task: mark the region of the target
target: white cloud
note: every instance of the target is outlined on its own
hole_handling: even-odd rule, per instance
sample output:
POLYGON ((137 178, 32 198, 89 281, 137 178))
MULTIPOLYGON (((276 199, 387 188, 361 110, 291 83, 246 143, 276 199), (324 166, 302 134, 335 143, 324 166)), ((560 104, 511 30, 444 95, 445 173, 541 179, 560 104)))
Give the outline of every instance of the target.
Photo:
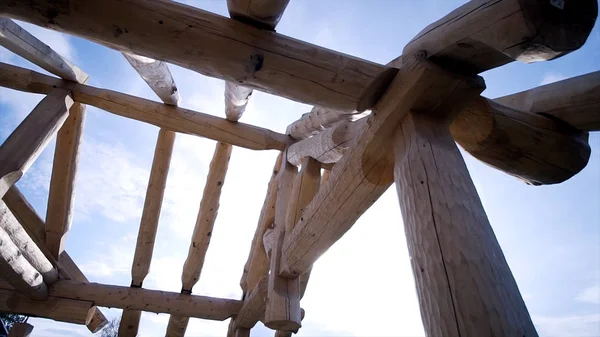
POLYGON ((594 304, 600 304, 600 284, 595 284, 583 290, 576 298, 577 300, 594 304))
POLYGON ((548 72, 546 73, 545 73, 540 83, 540 85, 544 85, 556 82, 567 79, 567 76, 564 75, 559 73, 552 72, 548 72))
POLYGON ((534 316, 533 320, 540 336, 545 337, 562 337, 566 336, 589 337, 595 337, 600 336, 600 314, 589 314, 585 315, 578 315, 554 317, 544 316, 534 316))

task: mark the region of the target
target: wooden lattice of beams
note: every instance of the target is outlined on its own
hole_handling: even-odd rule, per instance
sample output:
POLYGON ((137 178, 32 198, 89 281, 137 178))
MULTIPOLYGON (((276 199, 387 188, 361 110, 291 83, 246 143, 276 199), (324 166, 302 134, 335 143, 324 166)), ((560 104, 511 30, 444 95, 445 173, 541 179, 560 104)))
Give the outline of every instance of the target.
POLYGON ((136 336, 142 311, 171 314, 166 336, 183 336, 190 317, 214 320, 231 319, 228 336, 249 336, 250 329, 260 320, 280 336, 289 336, 301 327, 304 314, 301 303, 313 263, 346 232, 392 183, 396 183, 425 330, 428 336, 537 336, 536 331, 455 142, 485 163, 534 185, 563 183, 585 167, 590 155, 587 132, 600 130, 600 71, 493 100, 480 95, 486 86, 479 73, 517 60, 528 62, 556 59, 583 46, 597 18, 597 1, 472 0, 425 28, 405 47, 401 56, 384 66, 290 38, 274 32, 289 0, 227 0, 231 20, 180 3, 152 0, 0 1, 1 15, 83 37, 120 51, 164 104, 86 85, 89 76, 6 17, 0 20, 0 44, 60 78, 1 63, 0 86, 47 95, 0 147, 0 310, 86 325, 94 333, 107 322, 96 306, 123 308, 119 336, 136 336), (160 127, 136 246, 130 287, 90 283, 64 249, 64 241, 71 224, 74 185, 86 105, 160 127), (250 149, 279 151, 241 281, 242 300, 192 295, 192 290, 200 276, 216 216, 222 183, 225 178, 233 145, 250 149), (182 277, 181 294, 142 288, 149 269, 174 141, 177 133, 186 133, 217 141, 182 277), (179 93, 166 61, 225 81, 225 119, 178 107, 179 93), (289 126, 285 134, 239 122, 254 88, 316 106, 289 126), (53 136, 57 136, 46 219, 40 218, 15 186, 53 136))

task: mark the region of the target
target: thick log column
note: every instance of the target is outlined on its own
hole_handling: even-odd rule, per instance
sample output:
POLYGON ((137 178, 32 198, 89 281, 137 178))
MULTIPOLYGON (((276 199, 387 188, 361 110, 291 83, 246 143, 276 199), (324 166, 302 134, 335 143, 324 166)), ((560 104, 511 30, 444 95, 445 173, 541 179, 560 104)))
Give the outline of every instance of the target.
POLYGON ((394 175, 400 202, 425 331, 428 336, 498 336, 538 336, 519 290, 488 220, 466 166, 449 131, 449 120, 432 118, 416 113, 410 113, 402 123, 395 136, 395 162, 394 175))

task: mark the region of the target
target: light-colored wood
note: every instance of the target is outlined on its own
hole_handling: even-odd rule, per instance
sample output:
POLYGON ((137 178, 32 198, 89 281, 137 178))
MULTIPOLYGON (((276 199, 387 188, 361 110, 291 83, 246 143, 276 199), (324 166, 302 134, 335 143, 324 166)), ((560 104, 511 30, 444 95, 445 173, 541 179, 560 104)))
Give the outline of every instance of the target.
POLYGON ((450 69, 461 69, 471 74, 479 73, 516 60, 530 62, 554 59, 577 49, 584 44, 594 25, 597 14, 597 0, 562 1, 514 0, 479 0, 468 2, 425 28, 404 47, 403 55, 410 55, 424 51, 429 59, 450 69), (561 2, 564 8, 556 4, 561 2))
MULTIPOLYGON (((58 257, 58 263, 54 261, 52 256, 45 246, 45 225, 43 221, 24 197, 15 185, 5 195, 3 199, 6 204, 17 219, 27 232, 31 238, 42 251, 47 258, 51 261, 53 265, 58 265, 61 276, 66 279, 71 279, 82 282, 88 282, 88 280, 65 250, 58 257)), ((86 325, 93 334, 103 328, 109 322, 98 308, 92 307, 92 319, 86 325)))
POLYGON ((241 308, 243 302, 238 300, 209 297, 205 296, 187 295, 171 292, 93 283, 86 283, 67 280, 60 280, 48 288, 51 296, 89 301, 98 306, 138 310, 157 313, 164 313, 205 319, 222 321, 237 314, 241 308))
POLYGON ((387 189, 393 183, 393 158, 390 152, 389 139, 405 115, 410 111, 436 111, 440 109, 457 109, 465 102, 476 97, 484 88, 483 79, 476 77, 462 77, 445 71, 429 62, 416 57, 408 57, 399 60, 394 64, 400 68, 399 73, 373 111, 361 135, 351 148, 333 168, 327 182, 321 187, 290 235, 285 238, 282 253, 282 274, 298 277, 312 265, 316 260, 321 255, 350 229, 355 222, 387 189))
POLYGON ((294 207, 292 193, 295 178, 298 172, 296 167, 283 160, 279 172, 278 187, 275 209, 275 214, 271 240, 264 241, 265 249, 269 258, 268 295, 266 304, 264 324, 268 327, 275 330, 297 331, 301 326, 300 303, 300 290, 298 278, 286 278, 279 276, 281 252, 283 241, 285 237, 288 226, 286 224, 288 218, 287 214, 290 207, 294 207))
POLYGON ((119 322, 118 337, 137 337, 138 335, 139 325, 142 311, 140 310, 124 309, 122 313, 121 318, 119 322))
POLYGON ((8 337, 29 337, 31 333, 33 330, 33 325, 27 323, 23 323, 18 322, 14 323, 13 323, 12 327, 9 333, 8 337))
POLYGON ((218 213, 221 191, 223 187, 232 149, 230 145, 222 143, 217 143, 215 149, 213 157, 209 167, 209 171, 199 209, 199 212, 190 244, 188 255, 183 268, 182 280, 183 286, 182 291, 191 293, 193 287, 198 281, 203 266, 206 253, 208 249, 215 221, 218 213))
POLYGON ((304 158, 301 162, 301 169, 295 178, 290 197, 290 202, 287 211, 285 225, 285 229, 286 233, 291 233, 295 225, 300 219, 306 207, 312 200, 318 191, 320 185, 321 175, 321 170, 320 163, 312 158, 304 158))
POLYGON ((352 143, 352 141, 363 129, 368 119, 364 118, 354 122, 341 121, 322 132, 311 137, 297 142, 291 145, 287 152, 287 161, 294 165, 300 165, 302 158, 307 157, 313 158, 322 163, 333 163, 338 162, 352 143))
POLYGON ((600 71, 591 73, 552 83, 514 94, 498 98, 493 101, 524 112, 532 112, 555 117, 583 131, 600 131, 600 71))
POLYGON ((41 274, 44 282, 48 285, 58 281, 58 271, 38 247, 12 213, 3 201, 0 201, 0 226, 8 235, 11 240, 19 250, 19 254, 21 254, 37 272, 41 274))
POLYGON ((234 328, 246 328, 250 329, 254 327, 257 322, 263 318, 265 311, 268 289, 268 277, 266 276, 259 280, 255 287, 249 294, 245 299, 242 307, 234 321, 234 328))
POLYGON ((526 113, 503 106, 489 99, 481 98, 471 101, 458 115, 452 124, 450 129, 455 140, 469 153, 480 160, 502 171, 515 176, 532 185, 551 184, 563 182, 582 170, 587 164, 591 151, 588 141, 588 134, 559 121, 536 114, 526 113))
POLYGON ((123 52, 129 52, 182 66, 208 76, 219 78, 249 88, 253 88, 302 102, 346 110, 366 110, 374 104, 395 73, 392 69, 278 34, 263 30, 192 7, 172 1, 155 1, 137 0, 124 2, 116 0, 72 0, 67 3, 58 3, 35 0, 27 3, 0 4, 0 14, 52 29, 80 36, 123 52))
POLYGON ((449 120, 429 117, 422 113, 413 112, 407 116, 398 130, 395 142, 395 180, 404 222, 410 255, 426 336, 538 336, 511 272, 493 232, 462 157, 448 129, 449 120))
POLYGON ((314 106, 310 112, 305 114, 299 119, 287 126, 286 133, 289 134, 292 138, 300 140, 308 138, 338 124, 342 121, 351 122, 365 117, 369 114, 368 112, 344 111, 317 106, 314 106))
POLYGON ((0 85, 22 91, 38 93, 48 93, 53 90, 53 86, 67 89, 72 91, 75 101, 93 106, 121 116, 134 119, 174 131, 204 137, 229 144, 256 150, 271 149, 283 150, 290 140, 288 136, 266 129, 242 123, 233 123, 225 119, 191 110, 175 107, 128 95, 104 89, 95 88, 90 86, 64 81, 32 71, 6 64, 0 62, 0 85))
MULTIPOLYGON (((17 290, 33 299, 40 300, 45 300, 48 296, 48 291, 41 275, 25 258, 21 253, 18 248, 11 240, 9 236, 4 229, 0 226, 0 275, 7 281, 17 290)), ((2 217, 0 221, 6 221, 2 217)))
POLYGON ((6 289, 3 285, 0 289, 0 311, 5 312, 34 316, 52 319, 58 321, 76 324, 88 324, 91 320, 91 309, 94 303, 87 301, 68 299, 50 296, 45 301, 32 300, 12 289, 6 289))
POLYGON ((137 239, 137 243, 132 266, 132 286, 141 287, 144 279, 149 272, 160 215, 161 208, 175 139, 175 133, 162 129, 159 132, 155 149, 153 162, 149 181, 137 239))
POLYGON ((73 103, 70 93, 62 89, 52 89, 45 98, 43 98, 33 110, 25 119, 9 136, 0 147, 0 197, 2 197, 10 187, 16 183, 25 173, 37 158, 50 140, 67 118, 69 109, 73 103))
POLYGON ((180 100, 179 93, 176 84, 166 63, 149 58, 129 53, 122 53, 125 58, 161 100, 166 104, 177 106, 180 100))
POLYGON ((254 236, 252 240, 250 251, 243 273, 240 283, 242 290, 247 293, 254 289, 260 280, 268 273, 269 267, 269 260, 263 245, 263 238, 266 231, 274 223, 275 211, 275 206, 277 195, 277 191, 279 171, 284 153, 280 153, 273 168, 271 177, 267 187, 267 191, 254 236))
POLYGON ((225 113, 227 120, 234 122, 238 121, 244 113, 249 100, 252 94, 253 90, 236 84, 228 81, 226 81, 224 94, 225 98, 225 113))
POLYGON ((87 81, 88 75, 80 69, 61 56, 44 43, 36 38, 13 21, 6 18, 0 18, 0 45, 35 64, 49 72, 67 80, 83 83, 87 81))
POLYGON ((256 27, 270 30, 274 30, 282 16, 290 0, 227 0, 227 4, 229 12, 231 18, 252 25, 256 27))
POLYGON ((74 103, 69 110, 69 115, 57 134, 52 173, 51 177, 46 218, 46 245, 56 259, 64 249, 64 241, 66 233, 70 229, 73 215, 75 182, 77 173, 77 168, 79 159, 80 145, 82 137, 86 111, 86 106, 79 103, 74 103))
POLYGON ((166 332, 166 336, 173 337, 183 337, 185 334, 190 318, 191 317, 172 315, 169 318, 166 332))

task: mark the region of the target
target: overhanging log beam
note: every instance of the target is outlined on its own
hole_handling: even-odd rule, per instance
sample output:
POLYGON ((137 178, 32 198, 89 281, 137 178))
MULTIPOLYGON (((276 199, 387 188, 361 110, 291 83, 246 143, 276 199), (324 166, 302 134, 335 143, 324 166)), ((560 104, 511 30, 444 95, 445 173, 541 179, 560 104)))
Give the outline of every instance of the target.
POLYGON ((204 296, 188 295, 170 292, 101 284, 95 283, 85 283, 73 281, 61 280, 52 285, 49 290, 51 296, 92 302, 98 306, 147 311, 147 312, 162 313, 221 321, 237 314, 241 308, 243 302, 238 300, 217 298, 204 296))
POLYGON ((123 53, 123 55, 126 59, 155 93, 165 104, 177 106, 180 99, 179 93, 176 84, 166 63, 149 58, 129 53, 123 53))
POLYGON ((73 103, 70 93, 63 89, 53 88, 49 88, 48 95, 42 99, 29 115, 25 119, 11 134, 0 147, 0 197, 2 197, 10 187, 14 185, 25 173, 41 153, 50 140, 67 118, 69 109, 73 103))
POLYGON ((247 87, 257 89, 302 102, 348 110, 363 110, 372 107, 395 72, 383 66, 271 32, 263 30, 189 6, 174 2, 137 0, 125 2, 114 0, 72 0, 67 3, 58 3, 38 0, 25 3, 17 2, 0 4, 0 14, 49 28, 80 36, 124 52, 129 52, 178 65, 211 77, 215 77, 247 87))
POLYGON ((404 116, 410 111, 434 111, 438 109, 458 109, 460 104, 476 97, 484 88, 482 78, 466 78, 446 72, 431 63, 415 57, 406 57, 396 61, 400 69, 399 73, 370 116, 365 129, 352 147, 333 168, 326 183, 321 188, 304 212, 301 221, 297 223, 291 234, 284 241, 282 253, 282 274, 297 278, 314 263, 316 259, 340 238, 354 223, 383 193, 393 182, 393 160, 387 143, 404 116))
POLYGON ((270 30, 274 30, 282 16, 290 0, 227 0, 227 5, 230 17, 238 21, 246 23, 259 28, 270 30))
POLYGON ((0 85, 17 90, 29 92, 46 94, 52 91, 54 86, 58 88, 64 88, 71 91, 75 101, 94 106, 112 113, 152 124, 172 131, 195 135, 234 145, 256 150, 273 149, 283 150, 289 141, 289 137, 270 130, 241 123, 233 123, 221 118, 182 108, 167 105, 105 89, 101 89, 81 84, 65 81, 25 69, 6 64, 0 62, 0 85))

